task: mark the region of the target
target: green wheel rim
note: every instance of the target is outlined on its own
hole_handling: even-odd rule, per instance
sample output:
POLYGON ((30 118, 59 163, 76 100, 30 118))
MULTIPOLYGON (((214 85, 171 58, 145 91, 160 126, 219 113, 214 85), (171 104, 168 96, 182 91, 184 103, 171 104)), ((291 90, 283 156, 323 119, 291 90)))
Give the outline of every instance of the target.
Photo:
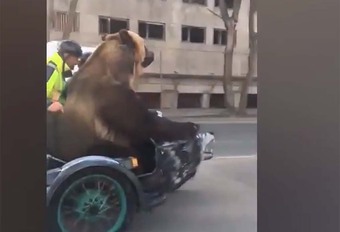
POLYGON ((81 228, 93 228, 97 232, 117 232, 122 226, 127 213, 127 200, 123 187, 115 180, 105 175, 89 175, 81 178, 70 185, 62 195, 58 204, 57 215, 57 222, 62 232, 82 231, 81 228), (69 220, 66 224, 64 219, 68 216, 74 219, 69 220), (110 212, 115 214, 112 220, 112 215, 104 215, 110 212), (116 216, 117 207, 116 208, 117 203, 119 206, 119 212, 116 216), (71 206, 66 204, 67 200, 70 204, 72 202, 71 206), (110 222, 115 222, 112 226, 110 222))

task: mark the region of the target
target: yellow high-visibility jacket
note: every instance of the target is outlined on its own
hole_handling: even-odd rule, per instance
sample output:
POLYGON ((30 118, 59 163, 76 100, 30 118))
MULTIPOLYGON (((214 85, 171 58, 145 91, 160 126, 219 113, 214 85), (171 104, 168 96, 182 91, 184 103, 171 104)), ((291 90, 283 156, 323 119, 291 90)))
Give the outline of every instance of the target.
POLYGON ((49 106, 52 102, 57 101, 58 101, 63 104, 65 100, 62 96, 61 96, 64 90, 66 84, 64 76, 64 72, 69 71, 70 71, 70 69, 67 64, 63 61, 62 57, 60 56, 58 52, 55 52, 51 57, 47 59, 47 72, 46 79, 47 87, 46 85, 47 97, 47 106, 49 106))

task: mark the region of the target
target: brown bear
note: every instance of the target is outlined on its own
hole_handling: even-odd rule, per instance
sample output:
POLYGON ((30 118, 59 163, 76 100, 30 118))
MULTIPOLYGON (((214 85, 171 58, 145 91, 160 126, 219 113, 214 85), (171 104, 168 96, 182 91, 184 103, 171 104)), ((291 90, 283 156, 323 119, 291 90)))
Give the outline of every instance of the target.
POLYGON ((191 139, 197 135, 198 126, 192 123, 180 123, 159 117, 155 114, 150 112, 132 89, 133 79, 141 74, 142 68, 146 67, 153 62, 153 53, 146 48, 143 39, 135 33, 126 30, 122 30, 118 33, 103 36, 103 41, 78 71, 69 83, 67 98, 64 109, 64 113, 48 113, 47 147, 50 154, 66 161, 98 151, 105 153, 105 149, 92 149, 104 141, 123 147, 135 147, 152 138, 157 141, 170 141, 182 139, 191 139))

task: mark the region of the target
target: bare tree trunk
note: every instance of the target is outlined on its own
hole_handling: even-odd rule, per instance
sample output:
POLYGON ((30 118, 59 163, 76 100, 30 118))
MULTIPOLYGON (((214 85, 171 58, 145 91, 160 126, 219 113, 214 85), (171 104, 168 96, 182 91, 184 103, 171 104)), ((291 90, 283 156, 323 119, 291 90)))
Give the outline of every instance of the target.
POLYGON ((54 18, 54 0, 48 0, 47 3, 47 26, 46 30, 47 34, 46 36, 47 42, 50 41, 50 35, 53 24, 54 18))
POLYGON ((248 71, 246 77, 246 78, 243 82, 241 88, 241 92, 239 108, 237 113, 240 115, 246 115, 247 113, 248 97, 248 90, 251 83, 255 74, 256 67, 257 63, 257 34, 254 29, 254 20, 256 9, 256 0, 250 0, 249 15, 249 48, 248 67, 248 71))
POLYGON ((78 0, 71 0, 70 2, 68 14, 68 19, 67 23, 64 28, 63 32, 62 37, 63 40, 71 38, 70 37, 70 35, 72 31, 73 23, 75 19, 76 15, 76 10, 78 2, 78 0))
POLYGON ((236 30, 235 30, 238 19, 239 12, 241 3, 241 0, 234 0, 233 7, 233 12, 230 17, 227 8, 226 0, 219 0, 219 6, 221 14, 221 17, 225 25, 226 31, 227 31, 225 51, 224 54, 224 63, 223 78, 224 100, 224 104, 230 113, 234 113, 235 111, 234 94, 232 86, 232 70, 233 56, 235 44, 235 36, 236 30))
POLYGON ((226 44, 224 54, 224 63, 223 78, 224 100, 224 104, 227 109, 229 109, 229 111, 234 112, 235 108, 234 101, 234 97, 232 85, 232 66, 233 60, 234 44, 234 40, 235 32, 234 23, 233 19, 228 19, 230 20, 226 23, 227 33, 226 40, 226 44))

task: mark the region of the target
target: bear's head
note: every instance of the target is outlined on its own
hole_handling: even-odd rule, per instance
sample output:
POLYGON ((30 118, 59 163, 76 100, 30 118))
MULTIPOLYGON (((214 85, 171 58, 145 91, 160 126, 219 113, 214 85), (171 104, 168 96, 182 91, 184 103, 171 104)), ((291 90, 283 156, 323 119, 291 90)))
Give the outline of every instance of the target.
POLYGON ((111 79, 110 82, 124 85, 134 89, 134 80, 143 73, 143 68, 148 67, 154 60, 154 53, 146 48, 144 39, 138 35, 138 34, 128 30, 123 29, 118 32, 111 34, 106 34, 102 36, 102 41, 92 54, 86 58, 86 62, 81 66, 78 72, 73 79, 95 78, 99 81, 106 79, 111 79))
POLYGON ((106 34, 102 35, 102 40, 104 43, 107 42, 117 42, 124 46, 125 46, 130 49, 134 56, 134 62, 133 77, 130 83, 131 84, 135 78, 139 77, 143 72, 143 69, 149 66, 154 60, 154 53, 147 48, 145 44, 145 40, 135 32, 128 30, 123 29, 116 33, 110 34, 106 34))
POLYGON ((144 68, 148 67, 154 60, 154 54, 152 51, 148 50, 146 46, 145 45, 145 40, 135 32, 128 30, 123 29, 118 32, 119 33, 110 34, 106 34, 102 35, 102 41, 104 41, 117 40, 131 48, 135 51, 135 62, 138 63, 144 68))

